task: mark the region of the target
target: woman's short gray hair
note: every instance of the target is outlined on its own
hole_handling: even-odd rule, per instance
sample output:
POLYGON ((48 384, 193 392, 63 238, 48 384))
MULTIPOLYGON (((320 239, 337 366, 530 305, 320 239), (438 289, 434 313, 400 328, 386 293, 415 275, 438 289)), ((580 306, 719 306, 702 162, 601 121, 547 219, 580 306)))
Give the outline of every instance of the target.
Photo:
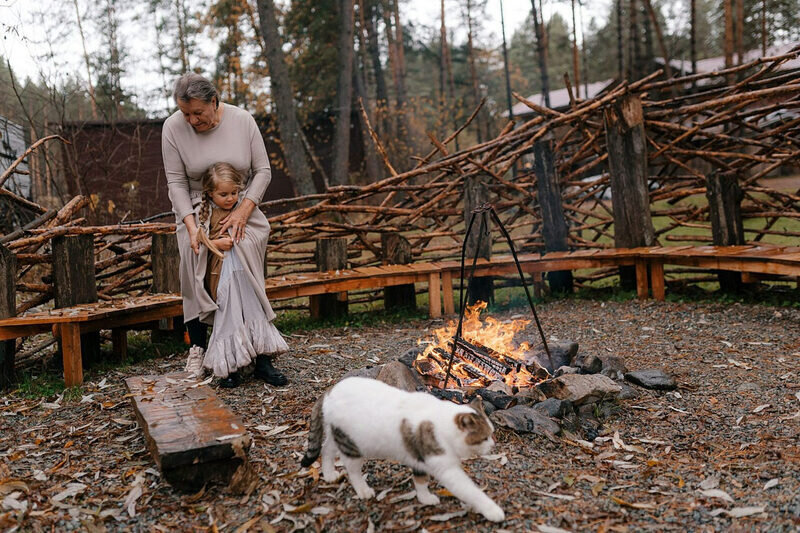
POLYGON ((211 82, 201 75, 193 72, 189 72, 179 77, 176 81, 174 86, 173 97, 176 103, 179 101, 187 102, 192 99, 197 99, 210 104, 213 98, 217 98, 217 107, 219 104, 219 96, 215 87, 211 82))

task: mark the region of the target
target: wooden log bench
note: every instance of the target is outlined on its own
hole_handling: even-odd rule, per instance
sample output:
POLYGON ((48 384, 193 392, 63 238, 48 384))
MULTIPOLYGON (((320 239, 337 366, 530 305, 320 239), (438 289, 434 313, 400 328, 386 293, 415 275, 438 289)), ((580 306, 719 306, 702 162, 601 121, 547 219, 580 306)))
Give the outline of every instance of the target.
POLYGON ((252 475, 247 456, 252 440, 243 423, 216 395, 208 385, 199 383, 183 371, 164 375, 131 377, 125 380, 130 393, 131 404, 144 434, 147 447, 166 481, 179 490, 195 492, 210 483, 226 485, 235 491, 250 482, 252 475))

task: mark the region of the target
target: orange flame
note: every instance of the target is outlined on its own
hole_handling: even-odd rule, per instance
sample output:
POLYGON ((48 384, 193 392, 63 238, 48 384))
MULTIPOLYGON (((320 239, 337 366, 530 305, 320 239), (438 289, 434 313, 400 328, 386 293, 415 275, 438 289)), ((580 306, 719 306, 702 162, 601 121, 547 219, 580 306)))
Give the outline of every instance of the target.
MULTIPOLYGON (((487 304, 480 301, 466 309, 462 329, 462 338, 472 343, 481 345, 494 351, 493 356, 513 367, 512 371, 504 377, 504 382, 511 387, 529 387, 540 381, 526 369, 524 364, 525 354, 532 347, 526 342, 514 344, 514 336, 529 324, 530 320, 517 319, 505 322, 498 321, 490 316, 481 321, 480 313, 486 309, 487 304)), ((428 344, 415 361, 415 367, 421 373, 437 381, 437 387, 444 380, 451 350, 449 345, 455 334, 457 327, 457 321, 450 321, 443 327, 433 331, 434 339, 419 340, 419 344, 428 344), (447 354, 445 357, 437 348, 447 354)), ((487 386, 494 380, 477 367, 468 362, 455 358, 451 370, 451 376, 456 378, 464 386, 487 386)))

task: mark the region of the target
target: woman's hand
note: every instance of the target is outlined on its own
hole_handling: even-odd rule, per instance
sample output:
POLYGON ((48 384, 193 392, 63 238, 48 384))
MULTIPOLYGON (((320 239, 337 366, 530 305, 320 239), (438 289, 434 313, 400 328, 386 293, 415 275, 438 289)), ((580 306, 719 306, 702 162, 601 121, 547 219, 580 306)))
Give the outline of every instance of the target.
POLYGON ((199 254, 200 248, 200 244, 198 236, 198 228, 195 222, 194 213, 186 216, 183 220, 185 226, 188 232, 190 239, 190 244, 192 249, 196 255, 199 254))
POLYGON ((234 242, 239 243, 245 234, 245 227, 248 220, 256 205, 252 200, 245 198, 236 209, 221 221, 222 223, 221 233, 225 234, 229 227, 232 229, 231 234, 234 242))
POLYGON ((229 251, 233 246, 233 241, 230 237, 226 236, 210 241, 221 251, 229 251))

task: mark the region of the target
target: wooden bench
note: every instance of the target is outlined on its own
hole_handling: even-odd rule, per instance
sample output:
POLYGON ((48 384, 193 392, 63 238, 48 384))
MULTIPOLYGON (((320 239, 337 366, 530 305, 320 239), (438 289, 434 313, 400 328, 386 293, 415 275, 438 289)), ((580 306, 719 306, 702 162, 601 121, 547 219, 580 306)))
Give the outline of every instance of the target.
POLYGON ((243 423, 217 396, 207 384, 200 384, 183 371, 164 375, 131 377, 126 379, 132 405, 140 426, 144 432, 146 444, 166 481, 179 490, 196 492, 209 482, 227 485, 238 482, 247 482, 250 471, 247 456, 252 440, 243 423))
MULTIPOLYGON (((639 248, 630 250, 636 254, 638 263, 645 265, 649 270, 653 299, 663 301, 665 297, 664 265, 680 265, 712 270, 723 270, 753 275, 776 276, 792 276, 800 279, 800 247, 789 247, 773 245, 743 245, 741 246, 686 246, 639 248)), ((644 272, 644 281, 637 282, 639 298, 647 298, 647 289, 646 272, 644 272)))
POLYGON ((178 295, 169 295, 157 294, 126 299, 83 304, 70 307, 48 310, 0 320, 0 340, 6 340, 49 332, 61 338, 63 358, 65 384, 69 387, 82 384, 83 378, 80 334, 109 328, 112 332, 112 342, 114 354, 121 359, 125 357, 127 349, 127 329, 163 319, 169 319, 182 314, 182 298, 178 295))
MULTIPOLYGON (((523 272, 531 273, 598 268, 613 266, 636 266, 637 296, 647 298, 651 289, 654 299, 665 300, 664 264, 686 265, 716 270, 728 270, 758 274, 800 276, 800 247, 783 247, 762 245, 734 247, 693 246, 620 249, 592 249, 544 254, 520 254, 519 259, 523 272)), ((179 295, 156 294, 118 301, 87 304, 0 320, 0 341, 51 331, 61 336, 64 355, 64 373, 67 386, 79 385, 82 381, 80 334, 101 329, 111 329, 115 354, 125 356, 126 329, 161 319, 167 319, 182 315, 182 301, 179 295)), ((460 261, 433 262, 365 267, 335 271, 292 274, 267 278, 265 287, 268 297, 273 300, 286 299, 364 289, 371 289, 415 283, 427 283, 429 294, 429 316, 434 317, 454 313, 454 297, 453 280, 460 276, 460 261)), ((475 276, 514 276, 518 271, 511 255, 499 255, 490 260, 478 259, 475 276)))

